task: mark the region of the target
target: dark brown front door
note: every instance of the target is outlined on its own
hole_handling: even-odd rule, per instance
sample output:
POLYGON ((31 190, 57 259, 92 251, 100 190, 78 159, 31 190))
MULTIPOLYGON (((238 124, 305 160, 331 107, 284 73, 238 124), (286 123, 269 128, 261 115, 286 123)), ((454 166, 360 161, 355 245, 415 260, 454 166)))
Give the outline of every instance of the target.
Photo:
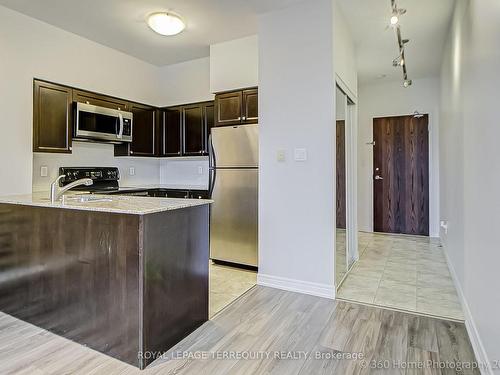
POLYGON ((373 119, 374 151, 373 159, 374 187, 374 231, 379 232, 397 233, 421 235, 429 235, 429 163, 428 114, 419 118, 412 116, 404 116, 377 118, 373 119))

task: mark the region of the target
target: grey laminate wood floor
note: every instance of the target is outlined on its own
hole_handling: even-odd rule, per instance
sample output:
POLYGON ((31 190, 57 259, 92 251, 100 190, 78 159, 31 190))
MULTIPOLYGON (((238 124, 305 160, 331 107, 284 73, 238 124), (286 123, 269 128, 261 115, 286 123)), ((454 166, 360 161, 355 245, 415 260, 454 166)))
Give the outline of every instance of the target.
POLYGON ((393 361, 412 362, 432 360, 444 362, 469 362, 475 360, 464 325, 456 323, 355 304, 341 302, 257 286, 252 289, 175 347, 164 358, 160 358, 143 372, 133 367, 7 315, 0 312, 0 374, 7 374, 203 374, 455 374, 479 374, 479 371, 465 370, 460 372, 453 369, 443 370, 430 368, 407 370, 393 366, 393 361), (336 359, 324 357, 336 355, 348 355, 348 353, 362 353, 365 360, 336 359), (390 368, 372 369, 363 365, 375 361, 383 367, 390 368), (252 355, 255 359, 242 359, 238 356, 252 355), (205 356, 209 358, 200 359, 195 356, 205 356))

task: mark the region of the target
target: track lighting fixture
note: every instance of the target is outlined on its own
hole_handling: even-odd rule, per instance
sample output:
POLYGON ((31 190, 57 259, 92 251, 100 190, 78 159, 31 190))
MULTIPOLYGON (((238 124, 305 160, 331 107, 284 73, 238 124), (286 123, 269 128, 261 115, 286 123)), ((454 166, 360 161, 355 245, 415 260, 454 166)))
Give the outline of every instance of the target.
POLYGON ((396 0, 391 0, 392 16, 390 20, 390 24, 394 27, 397 39, 398 47, 399 51, 399 55, 392 63, 394 67, 401 67, 403 71, 403 86, 406 88, 412 86, 412 80, 408 78, 406 61, 405 56, 405 45, 411 40, 407 39, 403 39, 401 33, 401 28, 399 22, 400 16, 406 13, 406 9, 400 9, 397 7, 396 0))

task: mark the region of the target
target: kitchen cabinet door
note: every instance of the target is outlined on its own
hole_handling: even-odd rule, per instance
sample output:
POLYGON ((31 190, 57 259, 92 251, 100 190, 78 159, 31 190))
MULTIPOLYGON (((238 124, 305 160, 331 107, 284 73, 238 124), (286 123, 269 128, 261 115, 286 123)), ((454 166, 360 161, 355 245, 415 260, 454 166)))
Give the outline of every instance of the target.
POLYGON ((209 102, 204 105, 204 112, 206 128, 207 132, 207 136, 211 134, 211 130, 215 125, 215 109, 214 102, 209 102))
POLYGON ((33 111, 33 151, 38 152, 61 153, 71 153, 72 147, 73 118, 72 109, 72 88, 36 80, 35 79, 34 84, 33 111))
POLYGON ((130 155, 135 156, 149 156, 153 157, 157 155, 156 136, 157 132, 156 125, 156 112, 155 108, 137 104, 130 104, 130 110, 133 114, 133 123, 132 128, 133 140, 130 146, 130 155))
POLYGON ((130 109, 127 101, 108 96, 90 92, 81 90, 74 90, 74 95, 73 100, 79 102, 118 110, 129 111, 130 109))
POLYGON ((215 98, 216 120, 215 126, 236 125, 241 124, 242 118, 242 109, 243 95, 242 91, 236 91, 232 92, 217 94, 215 98))
POLYGON ((202 104, 191 105, 183 107, 183 155, 203 155, 205 151, 205 133, 204 108, 202 104))
POLYGON ((182 152, 182 109, 183 108, 179 107, 165 109, 163 114, 162 135, 162 156, 181 156, 182 152))
POLYGON ((243 94, 243 109, 242 122, 247 124, 254 123, 258 122, 258 89, 250 89, 248 90, 244 90, 242 96, 243 94))

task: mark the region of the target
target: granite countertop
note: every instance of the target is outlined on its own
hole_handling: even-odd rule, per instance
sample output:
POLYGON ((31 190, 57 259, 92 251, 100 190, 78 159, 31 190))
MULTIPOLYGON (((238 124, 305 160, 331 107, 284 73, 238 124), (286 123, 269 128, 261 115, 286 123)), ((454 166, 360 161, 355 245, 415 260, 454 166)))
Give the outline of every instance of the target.
POLYGON ((48 192, 42 192, 24 195, 0 196, 0 203, 30 206, 56 208, 116 213, 142 215, 197 206, 213 203, 213 200, 199 199, 188 199, 137 197, 133 196, 120 196, 77 194, 72 193, 64 195, 64 199, 55 203, 50 203, 48 192))

